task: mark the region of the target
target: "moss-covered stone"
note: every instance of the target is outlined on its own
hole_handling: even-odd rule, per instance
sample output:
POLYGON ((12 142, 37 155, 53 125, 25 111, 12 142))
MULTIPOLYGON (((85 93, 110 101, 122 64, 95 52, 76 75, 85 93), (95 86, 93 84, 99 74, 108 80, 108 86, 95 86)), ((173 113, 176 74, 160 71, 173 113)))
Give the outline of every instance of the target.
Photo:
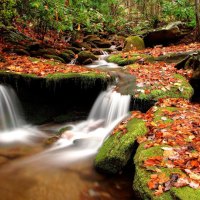
MULTIPOLYGON (((59 58, 60 57, 67 63, 68 63, 74 58, 75 54, 73 54, 62 52, 64 53, 59 54, 59 58)), ((68 51, 70 51, 69 49, 68 51)))
POLYGON ((145 46, 144 42, 142 38, 138 36, 128 36, 130 37, 126 38, 125 43, 125 47, 124 47, 123 51, 128 52, 126 51, 130 51, 134 49, 141 50, 145 48, 145 46))
POLYGON ((125 135, 121 132, 116 133, 108 138, 100 149, 96 157, 95 162, 95 168, 106 173, 113 174, 119 173, 126 165, 128 161, 129 161, 134 150, 134 144, 137 136, 144 135, 147 131, 147 129, 143 120, 135 118, 128 122, 127 127, 128 132, 125 135))
MULTIPOLYGON (((193 93, 194 92, 192 87, 188 82, 185 77, 182 76, 178 74, 174 74, 174 76, 173 77, 178 81, 172 85, 169 90, 166 89, 151 89, 151 87, 147 88, 141 88, 143 89, 147 89, 151 92, 147 94, 141 92, 138 97, 139 99, 152 100, 157 100, 160 98, 182 98, 189 99, 192 97, 193 93)), ((153 87, 155 88, 155 86, 153 87)))
MULTIPOLYGON (((134 190, 138 195, 141 199, 147 200, 151 199, 152 200, 175 200, 173 199, 182 200, 198 200, 200 195, 200 189, 194 189, 187 186, 185 187, 177 188, 173 187, 167 192, 165 192, 159 196, 155 195, 153 190, 150 190, 147 185, 148 182, 152 173, 151 170, 148 170, 143 167, 143 162, 147 159, 156 156, 162 156, 164 151, 160 148, 163 146, 156 146, 146 149, 144 147, 145 144, 141 144, 138 148, 134 158, 135 170, 135 175, 133 184, 133 188, 134 190)), ((165 173, 167 177, 168 176, 173 173, 180 174, 184 174, 180 169, 172 168, 160 168, 161 172, 165 173)))
POLYGON ((98 58, 92 53, 88 51, 80 51, 82 52, 78 53, 78 58, 77 59, 78 63, 82 64, 88 59, 97 60, 98 58))
MULTIPOLYGON (((162 147, 172 147, 164 144, 155 143, 154 146, 149 145, 154 141, 147 141, 140 144, 138 148, 134 157, 135 171, 133 186, 134 191, 136 192, 141 199, 150 200, 148 199, 155 200, 188 200, 195 199, 195 200, 199 199, 200 189, 194 189, 188 186, 177 188, 171 186, 168 191, 164 191, 162 194, 158 195, 155 194, 155 189, 151 190, 148 186, 148 182, 153 179, 151 179, 151 174, 164 174, 170 180, 171 174, 178 174, 183 177, 187 176, 182 168, 174 166, 175 167, 169 167, 163 163, 167 160, 165 157, 165 151, 162 147), (159 157, 163 157, 162 163, 157 166, 145 166, 144 163, 145 161, 154 157, 159 157)), ((173 122, 173 119, 169 116, 175 116, 170 114, 166 116, 166 112, 179 114, 179 108, 175 107, 157 107, 153 117, 153 122, 156 126, 160 124, 169 124, 165 129, 170 129, 173 122), (161 119, 165 116, 165 120, 161 119)), ((175 147, 178 148, 178 146, 175 147)))
POLYGON ((151 58, 151 56, 144 54, 132 54, 125 56, 121 54, 114 54, 110 56, 107 59, 108 62, 112 62, 118 64, 120 66, 124 66, 128 65, 133 64, 141 59, 141 58, 146 60, 150 60, 151 58))

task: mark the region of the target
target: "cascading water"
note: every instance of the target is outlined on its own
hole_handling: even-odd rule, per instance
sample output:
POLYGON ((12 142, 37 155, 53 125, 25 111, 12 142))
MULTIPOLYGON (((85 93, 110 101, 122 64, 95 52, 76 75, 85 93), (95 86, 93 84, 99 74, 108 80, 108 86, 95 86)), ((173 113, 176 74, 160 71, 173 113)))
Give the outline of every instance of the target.
POLYGON ((114 87, 110 87, 108 90, 101 93, 94 104, 87 120, 83 122, 79 123, 75 125, 67 125, 72 128, 64 132, 59 140, 50 148, 40 154, 35 156, 28 161, 32 162, 36 161, 43 162, 43 161, 49 165, 54 165, 65 166, 72 163, 82 160, 95 155, 105 139, 118 123, 126 117, 128 116, 129 107, 130 103, 130 95, 122 95, 114 90, 114 87))
POLYGON ((44 134, 37 130, 37 129, 26 124, 22 116, 20 116, 20 105, 18 101, 18 99, 14 91, 14 90, 7 86, 0 85, 0 144, 14 143, 18 142, 23 143, 32 143, 34 138, 38 137, 42 137, 45 135, 44 134))
POLYGON ((24 123, 22 118, 19 114, 19 103, 17 102, 17 98, 13 90, 10 88, 9 87, 0 85, 0 130, 3 131, 14 129, 19 127, 23 125, 24 123))
POLYGON ((105 69, 110 68, 119 68, 119 67, 118 65, 114 63, 110 63, 106 61, 106 59, 109 55, 106 51, 102 51, 102 55, 100 55, 98 60, 95 61, 91 64, 86 66, 86 67, 91 68, 107 68, 105 69))

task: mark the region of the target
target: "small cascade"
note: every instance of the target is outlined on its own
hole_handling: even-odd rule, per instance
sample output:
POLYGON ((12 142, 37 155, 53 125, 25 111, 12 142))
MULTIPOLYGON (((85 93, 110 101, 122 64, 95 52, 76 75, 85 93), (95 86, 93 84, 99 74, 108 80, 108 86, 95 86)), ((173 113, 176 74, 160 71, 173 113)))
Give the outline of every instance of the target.
POLYGON ((22 118, 19 114, 19 102, 17 101, 17 97, 12 89, 6 86, 4 86, 0 85, 0 130, 3 131, 14 129, 15 129, 23 125, 24 123, 22 118))
POLYGON ((102 55, 100 55, 98 60, 96 60, 91 64, 86 66, 86 67, 91 68, 101 68, 105 69, 110 68, 119 68, 119 67, 118 65, 114 63, 110 63, 106 61, 106 59, 109 55, 108 52, 104 51, 102 51, 102 55))
POLYGON ((99 148, 103 142, 108 136, 118 123, 128 116, 130 101, 130 95, 121 95, 120 93, 116 92, 114 87, 110 87, 107 91, 102 92, 97 99, 92 108, 87 120, 83 122, 79 123, 75 125, 67 125, 72 128, 64 132, 59 140, 49 149, 27 161, 28 162, 33 162, 37 161, 41 163, 43 160, 48 166, 52 165, 65 166, 72 163, 88 158, 96 154, 99 148))
POLYGON ((69 64, 74 65, 76 64, 77 60, 77 58, 74 58, 74 60, 73 58, 69 64))
POLYGON ((29 125, 25 123, 25 121, 22 116, 20 116, 21 111, 19 102, 17 97, 13 89, 7 86, 0 85, 0 144, 17 143, 33 143, 34 139, 41 137, 44 137, 44 134, 37 130, 36 128, 29 125))

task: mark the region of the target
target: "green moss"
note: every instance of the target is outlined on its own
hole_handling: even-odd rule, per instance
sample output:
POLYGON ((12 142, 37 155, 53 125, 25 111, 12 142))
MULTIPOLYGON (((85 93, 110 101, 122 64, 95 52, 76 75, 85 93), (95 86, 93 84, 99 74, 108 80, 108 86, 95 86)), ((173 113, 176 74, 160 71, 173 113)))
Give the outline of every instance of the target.
POLYGON ((96 157, 95 162, 95 167, 98 169, 107 173, 115 174, 122 170, 125 166, 130 158, 133 151, 133 147, 137 136, 145 134, 147 131, 147 129, 143 120, 135 118, 128 122, 127 127, 128 132, 125 135, 121 132, 116 133, 108 138, 100 149, 96 157))
POLYGON ((174 198, 174 199, 181 200, 199 200, 200 198, 200 189, 194 189, 190 187, 183 187, 181 188, 172 188, 170 192, 171 192, 171 193, 174 198))
POLYGON ((165 108, 159 107, 158 109, 154 114, 154 122, 157 123, 161 122, 162 121, 162 123, 168 123, 166 124, 173 122, 173 120, 169 118, 166 118, 166 120, 162 120, 162 116, 163 117, 165 116, 164 113, 164 111, 167 111, 165 110, 173 112, 179 110, 175 107, 163 107, 165 108))
MULTIPOLYGON (((156 146, 146 149, 144 147, 145 143, 144 143, 139 146, 139 147, 134 158, 135 170, 135 175, 133 184, 133 188, 136 193, 141 197, 141 199, 163 200, 172 200, 174 199, 171 190, 167 192, 165 192, 161 195, 160 196, 156 196, 154 195, 154 191, 149 189, 147 185, 150 179, 152 172, 151 170, 154 170, 155 167, 148 168, 148 171, 147 169, 143 167, 143 162, 147 159, 156 156, 162 156, 164 151, 160 148, 163 146, 156 146)), ((159 168, 163 174, 164 172, 168 178, 172 173, 177 173, 182 174, 184 173, 180 170, 175 168, 174 169, 166 168, 159 168)))
POLYGON ((123 50, 124 51, 130 51, 135 48, 138 50, 141 50, 145 48, 145 46, 144 42, 142 38, 138 36, 129 36, 129 37, 125 39, 125 46, 123 50))
POLYGON ((148 88, 149 91, 150 89, 150 93, 148 94, 140 93, 139 98, 140 99, 153 100, 157 100, 160 98, 180 98, 189 99, 192 97, 193 93, 194 92, 192 87, 188 82, 185 77, 182 76, 178 74, 175 74, 174 77, 177 81, 174 85, 171 86, 170 90, 165 90, 157 89, 151 90, 151 88, 148 88))
POLYGON ((107 77, 106 73, 96 74, 98 73, 93 72, 89 72, 87 73, 65 73, 67 74, 63 73, 59 73, 49 74, 45 77, 48 79, 55 79, 55 80, 67 78, 75 78, 80 77, 85 78, 83 77, 92 79, 99 78, 105 78, 107 77))
POLYGON ((132 54, 128 57, 123 57, 123 55, 121 54, 114 54, 110 56, 107 59, 108 62, 112 62, 118 64, 120 66, 124 66, 128 65, 133 64, 140 59, 143 58, 146 60, 150 59, 150 56, 145 54, 132 54))

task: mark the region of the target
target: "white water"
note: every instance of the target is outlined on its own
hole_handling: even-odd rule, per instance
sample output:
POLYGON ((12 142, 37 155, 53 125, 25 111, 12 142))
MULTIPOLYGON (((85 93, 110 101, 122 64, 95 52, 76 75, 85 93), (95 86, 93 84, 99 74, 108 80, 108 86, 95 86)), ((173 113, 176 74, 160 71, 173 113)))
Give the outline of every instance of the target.
POLYGON ((119 68, 119 67, 118 65, 114 63, 110 63, 106 61, 106 57, 107 58, 109 54, 107 52, 103 52, 103 55, 100 55, 98 60, 95 61, 91 64, 86 66, 86 67, 91 68, 119 68))
POLYGON ((21 143, 25 143, 32 144, 36 138, 45 136, 44 135, 44 134, 37 130, 36 128, 26 124, 22 116, 20 116, 21 111, 19 102, 14 90, 7 86, 0 85, 0 144, 21 143))
POLYGON ((4 86, 0 85, 0 130, 4 131, 17 128, 24 124, 22 117, 19 114, 19 104, 17 101, 17 97, 12 89, 6 86, 4 86))
POLYGON ((63 133, 61 137, 52 147, 28 160, 27 159, 27 163, 32 162, 37 162, 45 164, 49 166, 65 166, 69 164, 86 159, 96 154, 99 148, 103 142, 108 136, 118 123, 128 116, 129 107, 130 101, 130 95, 122 95, 114 91, 114 87, 110 87, 108 90, 101 93, 94 104, 87 120, 83 122, 73 125, 74 124, 69 125, 71 129, 63 133))

